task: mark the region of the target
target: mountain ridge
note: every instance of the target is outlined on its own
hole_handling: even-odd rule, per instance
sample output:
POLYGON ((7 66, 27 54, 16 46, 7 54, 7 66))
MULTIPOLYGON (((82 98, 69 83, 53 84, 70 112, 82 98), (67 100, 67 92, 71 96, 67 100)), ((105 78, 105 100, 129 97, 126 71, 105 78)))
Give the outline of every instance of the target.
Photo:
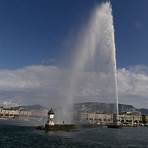
MULTIPOLYGON (((107 113, 111 113, 116 112, 116 104, 110 103, 94 102, 85 102, 81 103, 75 103, 74 106, 74 111, 81 112, 90 112, 107 113)), ((146 108, 137 108, 132 105, 124 104, 119 104, 119 113, 126 112, 141 112, 141 114, 146 115, 148 115, 148 109, 146 108)), ((14 109, 20 109, 30 111, 35 110, 37 111, 48 110, 48 108, 43 106, 39 104, 35 104, 33 105, 22 105, 14 107, 11 108, 14 109)))

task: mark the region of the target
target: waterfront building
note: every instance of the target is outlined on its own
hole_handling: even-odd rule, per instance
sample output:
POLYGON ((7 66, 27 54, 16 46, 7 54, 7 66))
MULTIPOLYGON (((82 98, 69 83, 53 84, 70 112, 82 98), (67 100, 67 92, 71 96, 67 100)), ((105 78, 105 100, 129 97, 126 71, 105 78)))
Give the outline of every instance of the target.
MULTIPOLYGON (((76 123, 81 124, 92 124, 103 125, 107 125, 111 123, 114 123, 116 120, 114 116, 114 114, 104 113, 88 112, 79 112, 81 113, 77 114, 78 117, 74 119, 77 119, 76 123)), ((141 125, 142 121, 142 116, 140 112, 126 112, 124 113, 123 113, 119 115, 118 116, 118 123, 126 126, 136 126, 141 125)), ((148 121, 148 116, 145 116, 145 120, 148 121)), ((143 119, 144 121, 144 116, 143 119)))
POLYGON ((142 115, 142 123, 144 124, 148 124, 148 115, 142 115))
POLYGON ((92 113, 84 112, 85 113, 80 113, 80 123, 85 124, 94 124, 103 125, 108 124, 113 122, 113 115, 112 114, 98 113, 94 113, 96 112, 92 113))
POLYGON ((0 118, 14 118, 19 116, 19 110, 17 110, 10 108, 5 108, 1 107, 0 110, 0 118))
POLYGON ((16 109, 12 107, 8 108, 0 107, 0 118, 9 118, 7 119, 14 118, 29 117, 31 116, 31 112, 29 111, 28 111, 21 109, 16 109))
POLYGON ((25 110, 23 110, 23 109, 19 111, 19 116, 24 117, 28 117, 32 116, 32 112, 25 110))
POLYGON ((119 115, 119 121, 122 125, 129 126, 137 126, 141 124, 142 122, 142 117, 141 113, 137 112, 126 112, 119 115))

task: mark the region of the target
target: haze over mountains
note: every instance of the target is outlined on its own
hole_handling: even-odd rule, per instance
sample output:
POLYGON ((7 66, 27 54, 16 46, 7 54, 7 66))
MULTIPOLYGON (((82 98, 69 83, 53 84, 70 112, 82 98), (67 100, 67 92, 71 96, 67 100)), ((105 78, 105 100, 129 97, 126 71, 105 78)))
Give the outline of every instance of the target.
MULTIPOLYGON (((81 112, 90 112, 107 113, 113 113, 114 111, 115 104, 109 103, 92 102, 86 102, 82 103, 78 103, 74 104, 74 111, 81 112)), ((132 105, 123 104, 119 104, 119 113, 128 112, 141 112, 141 114, 147 114, 148 116, 148 109, 144 108, 136 108, 132 105)), ((21 109, 21 108, 28 111, 36 111, 36 112, 48 110, 48 108, 37 104, 35 105, 22 105, 13 107, 13 109, 21 109)), ((49 106, 49 108, 51 107, 53 106, 49 106)))
MULTIPOLYGON (((113 113, 115 108, 115 104, 110 103, 106 103, 92 102, 87 102, 83 103, 78 103, 74 105, 75 110, 77 110, 79 112, 91 112, 106 113, 113 113)), ((142 108, 140 109, 136 108, 132 105, 123 104, 119 104, 119 113, 128 112, 141 112, 141 114, 148 114, 148 109, 142 108)))

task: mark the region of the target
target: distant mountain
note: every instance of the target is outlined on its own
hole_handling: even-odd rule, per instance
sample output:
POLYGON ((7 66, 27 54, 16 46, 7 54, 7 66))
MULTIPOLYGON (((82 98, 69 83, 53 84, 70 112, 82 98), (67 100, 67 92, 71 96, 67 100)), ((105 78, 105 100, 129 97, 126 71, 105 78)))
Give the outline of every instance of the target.
MULTIPOLYGON (((78 113, 83 112, 89 112, 106 113, 112 113, 116 112, 116 104, 110 103, 91 102, 85 102, 83 103, 78 103, 74 104, 74 111, 78 113)), ((47 112, 48 110, 49 109, 38 104, 34 105, 25 105, 14 107, 10 107, 13 109, 24 110, 34 112, 47 112)), ((138 109, 131 105, 123 104, 119 104, 119 113, 128 112, 141 112, 141 114, 146 115, 148 115, 148 109, 143 108, 139 109, 138 109)))
POLYGON ((148 109, 143 108, 141 109, 137 109, 137 111, 141 112, 142 115, 148 115, 148 109))
POLYGON ((120 104, 118 105, 119 109, 119 113, 126 112, 136 112, 137 110, 134 106, 125 104, 120 104))
MULTIPOLYGON (((86 102, 84 103, 76 103, 74 106, 74 110, 77 112, 90 112, 105 113, 112 113, 116 112, 116 104, 111 103, 107 103, 91 102, 86 102)), ((128 112, 141 112, 143 114, 148 114, 148 109, 136 109, 134 106, 130 105, 123 104, 119 104, 119 113, 128 112)))
POLYGON ((42 106, 37 104, 38 105, 24 105, 15 107, 11 107, 11 109, 21 110, 32 111, 36 111, 34 110, 38 111, 41 111, 46 110, 48 109, 42 106))
POLYGON ((19 107, 24 109, 25 110, 29 110, 27 111, 34 110, 43 110, 48 109, 42 106, 37 104, 38 105, 30 105, 26 106, 28 105, 23 106, 19 106, 19 107))

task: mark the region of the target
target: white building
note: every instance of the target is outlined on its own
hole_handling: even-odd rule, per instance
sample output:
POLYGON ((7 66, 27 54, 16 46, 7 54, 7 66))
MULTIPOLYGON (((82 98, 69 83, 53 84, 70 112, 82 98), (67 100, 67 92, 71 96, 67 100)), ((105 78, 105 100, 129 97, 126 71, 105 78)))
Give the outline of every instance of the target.
POLYGON ((0 110, 0 118, 14 118, 18 116, 19 116, 19 110, 15 110, 10 108, 5 108, 1 107, 0 110))
POLYGON ((85 113, 80 113, 80 123, 84 124, 88 123, 86 124, 103 124, 101 125, 112 123, 113 121, 113 115, 111 114, 95 113, 94 111, 94 113, 90 113, 84 112, 85 113))

